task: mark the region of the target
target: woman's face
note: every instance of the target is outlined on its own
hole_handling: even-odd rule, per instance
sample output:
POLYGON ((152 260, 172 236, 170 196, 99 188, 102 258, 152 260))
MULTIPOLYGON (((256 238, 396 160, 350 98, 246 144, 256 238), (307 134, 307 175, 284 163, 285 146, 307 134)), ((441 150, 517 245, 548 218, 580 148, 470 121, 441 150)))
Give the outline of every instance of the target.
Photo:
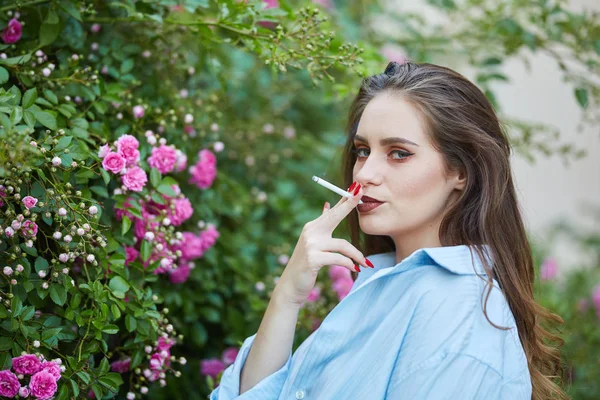
POLYGON ((446 174, 442 154, 433 148, 418 111, 398 94, 380 93, 371 100, 366 107, 360 120, 354 142, 357 159, 353 171, 354 180, 363 185, 364 195, 384 202, 376 208, 362 212, 358 209, 360 227, 365 234, 391 236, 394 240, 397 251, 411 253, 418 248, 439 246, 439 226, 446 208, 459 194, 458 192, 464 188, 465 180, 457 174, 446 174))

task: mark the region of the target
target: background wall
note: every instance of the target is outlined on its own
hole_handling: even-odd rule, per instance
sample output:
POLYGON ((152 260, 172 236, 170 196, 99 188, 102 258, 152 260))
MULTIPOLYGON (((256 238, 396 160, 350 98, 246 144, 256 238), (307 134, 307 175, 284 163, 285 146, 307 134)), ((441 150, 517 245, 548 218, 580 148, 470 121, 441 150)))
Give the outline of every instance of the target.
MULTIPOLYGON (((522 60, 514 59, 506 62, 503 71, 512 81, 494 86, 500 104, 506 114, 519 119, 547 124, 560 130, 562 143, 574 143, 577 148, 584 148, 588 153, 586 157, 566 165, 559 156, 547 157, 542 155, 532 164, 520 155, 513 156, 513 171, 527 227, 534 240, 545 240, 548 227, 562 218, 575 222, 583 226, 591 226, 594 221, 584 212, 587 203, 600 208, 600 126, 586 126, 580 130, 581 110, 577 104, 571 86, 563 81, 557 63, 543 53, 529 53, 528 57, 531 67, 529 72, 522 60)), ((392 0, 389 4, 394 10, 420 12, 434 23, 443 23, 444 15, 428 6, 424 0, 392 0)), ((563 271, 576 265, 581 261, 582 256, 574 251, 571 244, 562 239, 552 250, 563 271)), ((600 11, 600 0, 571 0, 569 7, 576 11, 585 9, 600 11)), ((457 69, 469 78, 473 78, 469 67, 460 60, 452 60, 449 66, 457 69)), ((393 26, 383 25, 380 29, 393 30, 393 26)))

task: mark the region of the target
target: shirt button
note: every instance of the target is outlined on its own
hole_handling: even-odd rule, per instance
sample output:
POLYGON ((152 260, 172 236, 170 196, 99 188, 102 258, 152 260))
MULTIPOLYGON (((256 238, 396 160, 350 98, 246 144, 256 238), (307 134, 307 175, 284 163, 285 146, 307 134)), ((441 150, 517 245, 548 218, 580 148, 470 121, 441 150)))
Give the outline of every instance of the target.
POLYGON ((296 399, 304 399, 305 395, 305 392, 302 390, 298 390, 295 395, 296 399))

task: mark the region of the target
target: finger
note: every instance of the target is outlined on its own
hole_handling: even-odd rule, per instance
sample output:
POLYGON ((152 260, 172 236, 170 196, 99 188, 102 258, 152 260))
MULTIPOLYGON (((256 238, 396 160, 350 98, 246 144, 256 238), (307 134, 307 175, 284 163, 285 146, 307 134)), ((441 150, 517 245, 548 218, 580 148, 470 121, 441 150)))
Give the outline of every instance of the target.
POLYGON ((329 265, 339 265, 344 267, 348 269, 352 272, 360 272, 360 268, 349 258, 341 254, 326 252, 321 252, 319 256, 319 260, 320 268, 329 265))
POLYGON ((331 238, 320 241, 318 249, 322 251, 335 252, 340 253, 345 256, 351 259, 355 262, 360 264, 364 267, 374 268, 370 262, 366 258, 363 253, 349 242, 347 240, 335 238, 331 238))
POLYGON ((363 194, 362 188, 359 183, 358 186, 355 190, 356 195, 351 198, 344 197, 332 208, 325 214, 323 220, 324 228, 332 233, 335 229, 346 216, 358 205, 359 201, 363 194))
POLYGON ((330 203, 326 201, 324 204, 323 211, 321 212, 325 213, 326 211, 330 209, 330 203))

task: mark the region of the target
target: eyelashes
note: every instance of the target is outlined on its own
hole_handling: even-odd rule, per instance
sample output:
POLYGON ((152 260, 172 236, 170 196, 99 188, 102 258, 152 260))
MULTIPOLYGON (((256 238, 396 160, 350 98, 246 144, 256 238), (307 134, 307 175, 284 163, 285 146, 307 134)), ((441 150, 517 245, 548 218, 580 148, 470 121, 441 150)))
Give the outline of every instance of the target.
MULTIPOLYGON (((392 157, 392 160, 399 161, 403 160, 415 154, 402 150, 393 150, 389 153, 392 154, 397 154, 401 156, 396 158, 392 157)), ((361 148, 352 147, 351 152, 357 159, 361 159, 367 157, 361 154, 362 151, 368 151, 369 149, 365 147, 359 147, 361 148)))

